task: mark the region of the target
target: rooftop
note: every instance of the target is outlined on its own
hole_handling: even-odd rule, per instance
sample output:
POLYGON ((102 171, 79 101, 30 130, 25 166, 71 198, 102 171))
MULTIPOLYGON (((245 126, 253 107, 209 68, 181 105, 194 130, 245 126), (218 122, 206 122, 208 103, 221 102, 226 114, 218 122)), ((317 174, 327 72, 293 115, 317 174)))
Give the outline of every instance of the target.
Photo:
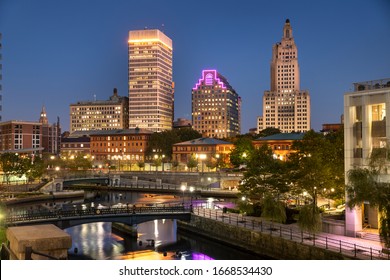
POLYGON ((304 135, 304 133, 278 133, 280 134, 276 134, 264 137, 261 137, 255 140, 263 141, 276 140, 302 140, 304 135))
POLYGON ((174 144, 175 145, 230 145, 233 143, 225 141, 213 138, 197 138, 199 139, 195 139, 187 141, 174 144))
POLYGON ((70 134, 69 137, 72 138, 84 136, 105 135, 111 136, 120 135, 141 134, 151 134, 154 132, 153 131, 142 129, 136 128, 134 129, 120 129, 100 130, 95 130, 75 131, 70 134))
POLYGON ((390 78, 386 78, 386 79, 373 80, 369 81, 353 83, 355 92, 358 91, 370 90, 377 89, 386 88, 390 88, 390 78))

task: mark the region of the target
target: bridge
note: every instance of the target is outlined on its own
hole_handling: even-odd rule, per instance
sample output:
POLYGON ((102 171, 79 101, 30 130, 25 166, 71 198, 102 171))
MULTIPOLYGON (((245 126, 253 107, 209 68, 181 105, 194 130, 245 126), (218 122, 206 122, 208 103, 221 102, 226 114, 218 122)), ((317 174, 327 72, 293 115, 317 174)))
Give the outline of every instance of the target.
POLYGON ((189 221, 191 216, 191 207, 186 207, 182 205, 170 205, 148 206, 139 206, 135 205, 131 206, 125 205, 125 207, 104 209, 94 209, 94 208, 83 210, 76 209, 72 210, 64 210, 42 211, 17 215, 10 215, 5 218, 5 226, 19 226, 39 224, 53 224, 62 229, 68 228, 74 226, 87 223, 104 222, 112 222, 125 224, 131 226, 158 219, 176 219, 189 221))

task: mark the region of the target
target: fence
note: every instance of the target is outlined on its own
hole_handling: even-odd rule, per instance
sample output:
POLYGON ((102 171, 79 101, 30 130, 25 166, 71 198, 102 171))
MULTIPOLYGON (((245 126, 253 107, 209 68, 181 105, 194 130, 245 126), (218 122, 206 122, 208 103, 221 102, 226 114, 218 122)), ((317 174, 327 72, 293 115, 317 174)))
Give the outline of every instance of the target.
POLYGON ((254 217, 243 216, 239 214, 225 213, 220 210, 216 210, 201 208, 194 208, 193 210, 194 214, 200 216, 222 222, 232 225, 239 226, 252 230, 286 239, 293 241, 298 242, 336 252, 346 256, 361 259, 390 259, 390 250, 385 248, 376 248, 364 246, 339 239, 331 238, 322 233, 316 234, 312 234, 287 225, 283 225, 262 220, 260 220, 254 217))

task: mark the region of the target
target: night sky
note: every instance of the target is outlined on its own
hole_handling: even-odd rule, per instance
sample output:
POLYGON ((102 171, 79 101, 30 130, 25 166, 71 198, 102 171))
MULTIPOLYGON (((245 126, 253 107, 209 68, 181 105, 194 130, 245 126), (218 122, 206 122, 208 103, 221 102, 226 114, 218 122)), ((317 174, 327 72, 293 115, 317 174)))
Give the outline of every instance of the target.
POLYGON ((343 94, 352 89, 352 83, 390 77, 390 0, 344 0, 297 1, 281 0, 277 1, 245 0, 235 1, 203 0, 189 1, 167 0, 162 1, 102 0, 0 0, 0 31, 3 35, 2 44, 3 121, 15 119, 37 121, 42 105, 46 107, 50 123, 55 121, 59 115, 63 131, 69 129, 69 104, 78 101, 93 100, 95 94, 98 100, 107 100, 115 86, 120 95, 127 95, 128 31, 147 28, 163 30, 173 41, 173 77, 175 84, 175 118, 182 117, 191 119, 191 90, 200 77, 202 69, 215 69, 224 75, 242 98, 242 133, 247 133, 249 128, 256 127, 256 117, 262 114, 262 93, 270 88, 270 64, 273 44, 281 40, 285 20, 289 17, 293 30, 293 35, 297 44, 301 78, 301 88, 311 91, 312 128, 318 131, 323 123, 339 123, 343 108, 343 94))

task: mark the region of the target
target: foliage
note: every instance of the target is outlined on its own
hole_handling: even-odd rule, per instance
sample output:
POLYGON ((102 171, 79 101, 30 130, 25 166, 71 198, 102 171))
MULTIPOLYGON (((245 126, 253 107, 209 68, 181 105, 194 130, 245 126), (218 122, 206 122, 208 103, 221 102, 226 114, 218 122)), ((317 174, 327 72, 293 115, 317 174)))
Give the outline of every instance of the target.
POLYGON ((145 163, 140 161, 141 162, 137 162, 137 165, 139 169, 144 169, 145 167, 145 163))
POLYGON ((379 232, 382 239, 386 246, 390 248, 390 184, 387 182, 380 182, 380 168, 377 167, 373 169, 363 168, 357 168, 349 170, 347 174, 349 183, 347 186, 347 206, 351 208, 362 205, 364 202, 368 202, 371 207, 377 207, 380 214, 380 227, 379 232))
POLYGON ((272 127, 269 127, 264 129, 259 132, 258 137, 266 137, 272 135, 281 133, 280 129, 272 127))
POLYGON ((165 155, 166 159, 171 161, 172 151, 173 145, 177 143, 187 141, 198 138, 203 137, 200 133, 195 130, 191 128, 185 128, 179 129, 168 130, 161 132, 156 132, 152 134, 150 139, 149 144, 146 150, 146 156, 152 157, 156 154, 161 155, 159 156, 165 155))
POLYGON ((275 200, 272 196, 268 195, 266 195, 263 201, 262 209, 262 213, 261 216, 270 219, 272 222, 285 223, 287 218, 286 213, 285 206, 281 201, 277 200, 275 200))
POLYGON ((189 171, 192 171, 192 169, 198 166, 198 162, 196 158, 193 156, 191 156, 188 161, 187 163, 187 167, 191 170, 189 171))
POLYGON ((313 203, 312 203, 302 207, 300 210, 298 222, 299 227, 303 230, 313 233, 320 231, 322 227, 322 223, 319 208, 313 203))
POLYGON ((241 137, 236 140, 234 144, 235 146, 233 150, 231 151, 230 156, 230 160, 231 164, 235 167, 239 167, 241 164, 245 164, 249 161, 251 156, 255 149, 252 143, 252 139, 249 137, 241 137))
POLYGON ((284 179, 286 170, 285 167, 285 163, 273 157, 272 149, 268 145, 264 145, 254 151, 248 162, 246 171, 243 178, 242 183, 239 187, 239 190, 243 193, 261 200, 266 194, 271 196, 277 198, 283 193, 287 192, 289 189, 284 179))

